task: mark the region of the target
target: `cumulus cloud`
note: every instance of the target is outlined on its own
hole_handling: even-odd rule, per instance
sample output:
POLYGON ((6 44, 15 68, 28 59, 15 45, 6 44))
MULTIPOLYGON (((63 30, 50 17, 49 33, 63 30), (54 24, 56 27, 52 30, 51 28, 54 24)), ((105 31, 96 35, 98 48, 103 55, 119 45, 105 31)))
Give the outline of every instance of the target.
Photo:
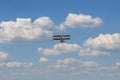
POLYGON ((94 18, 92 16, 83 14, 77 14, 69 13, 71 14, 67 14, 69 15, 67 16, 65 21, 64 24, 69 27, 72 28, 85 27, 91 28, 101 25, 103 23, 102 19, 98 17, 94 18))
POLYGON ((51 30, 55 29, 55 25, 53 21, 48 17, 41 17, 39 18, 34 21, 34 24, 36 24, 36 26, 41 27, 43 29, 47 30, 51 30))
POLYGON ((116 66, 120 67, 120 62, 116 62, 116 66))
POLYGON ((120 34, 119 33, 115 33, 113 34, 100 34, 98 37, 94 38, 90 38, 85 41, 84 46, 86 47, 90 47, 96 49, 100 49, 113 50, 120 49, 120 34))
POLYGON ((13 61, 9 62, 11 61, 8 62, 7 60, 9 59, 8 53, 2 52, 0 52, 0 67, 5 67, 12 68, 17 67, 15 68, 22 67, 30 67, 34 64, 32 62, 28 62, 27 64, 27 62, 23 62, 13 61))
POLYGON ((44 57, 41 57, 39 61, 39 62, 43 63, 48 62, 48 59, 44 57))
POLYGON ((23 62, 0 62, 0 67, 15 68, 16 66, 16 68, 23 67, 29 67, 33 66, 33 63, 31 62, 25 63, 27 62, 21 63, 23 62))
POLYGON ((61 69, 65 70, 63 69, 68 70, 74 70, 78 68, 74 66, 80 66, 77 64, 81 64, 83 62, 81 60, 74 58, 66 58, 64 59, 58 59, 56 65, 51 66, 55 69, 61 69))
POLYGON ((111 52, 103 51, 98 49, 94 49, 91 47, 86 47, 82 46, 82 48, 80 45, 76 44, 68 44, 65 43, 61 44, 56 44, 53 46, 54 47, 50 49, 38 48, 39 53, 41 53, 45 55, 57 55, 66 54, 75 53, 80 55, 78 56, 103 56, 111 54, 109 53, 111 52))
POLYGON ((66 71, 71 73, 74 74, 88 74, 88 72, 93 72, 91 71, 96 70, 97 71, 101 66, 101 65, 95 62, 91 61, 83 61, 79 59, 73 58, 67 58, 63 59, 58 59, 56 63, 56 64, 51 67, 52 69, 53 71, 53 69, 57 71, 61 70, 60 71, 62 70, 64 72, 65 71, 66 73, 66 71))
POLYGON ((97 56, 104 55, 108 55, 114 51, 115 52, 116 52, 120 51, 120 34, 119 33, 115 33, 113 34, 101 34, 98 36, 94 38, 88 38, 84 43, 81 50, 80 51, 80 55, 79 53, 80 57, 82 55, 97 56))
POLYGON ((77 63, 81 63, 81 61, 77 59, 73 58, 66 58, 63 60, 57 60, 57 64, 67 64, 65 65, 70 64, 77 63))
POLYGON ((44 54, 45 55, 58 55, 63 54, 74 53, 78 53, 81 47, 79 45, 75 44, 68 44, 64 43, 62 44, 55 44, 53 48, 51 49, 38 48, 38 50, 39 52, 44 54))
POLYGON ((82 65, 86 67, 97 67, 101 66, 97 63, 92 61, 85 61, 87 62, 83 62, 82 65))
POLYGON ((6 42, 10 41, 18 39, 16 40, 41 40, 39 41, 49 39, 52 35, 54 30, 58 29, 57 28, 49 17, 41 17, 39 18, 32 22, 33 21, 29 18, 17 18, 16 21, 2 21, 0 24, 0 42, 6 42))
POLYGON ((8 59, 8 53, 2 52, 0 52, 0 61, 3 61, 8 59))
POLYGON ((61 71, 66 72, 66 70, 69 74, 69 72, 75 74, 88 74, 94 72, 99 72, 97 73, 105 72, 114 73, 118 71, 119 69, 120 71, 120 62, 116 62, 116 63, 110 66, 100 64, 93 61, 83 61, 79 59, 73 58, 67 58, 63 59, 58 59, 56 63, 56 64, 51 67, 52 69, 53 71, 53 69, 57 71, 61 70, 59 71, 63 70, 61 71))
POLYGON ((85 67, 89 67, 93 66, 91 67, 95 66, 93 67, 97 66, 96 67, 100 65, 95 62, 91 61, 84 61, 74 58, 66 58, 62 60, 57 60, 57 64, 60 65, 72 65, 70 66, 74 65, 74 67, 76 63, 78 66, 82 66, 83 68, 83 66, 85 67))
POLYGON ((111 54, 109 53, 111 52, 103 51, 102 51, 98 49, 86 48, 82 48, 80 51, 79 55, 82 56, 103 56, 111 54))

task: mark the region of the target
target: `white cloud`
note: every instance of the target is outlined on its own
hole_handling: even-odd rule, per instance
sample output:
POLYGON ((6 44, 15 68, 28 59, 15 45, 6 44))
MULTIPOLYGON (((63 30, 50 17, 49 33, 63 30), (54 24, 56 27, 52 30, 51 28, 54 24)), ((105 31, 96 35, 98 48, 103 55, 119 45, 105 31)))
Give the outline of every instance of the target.
POLYGON ((80 55, 81 56, 103 56, 111 54, 109 53, 111 52, 104 51, 97 49, 92 49, 91 47, 87 48, 89 47, 81 47, 80 45, 76 44, 68 44, 65 43, 61 44, 56 44, 53 46, 54 47, 50 49, 38 48, 39 53, 41 53, 45 55, 58 55, 63 54, 76 53, 80 55))
POLYGON ((77 67, 81 67, 79 66, 84 67, 98 67, 100 65, 95 62, 91 61, 84 61, 74 58, 66 58, 62 60, 61 59, 59 60, 58 58, 57 63, 59 65, 65 65, 74 66, 78 65, 77 66, 77 67), (76 64, 76 65, 75 65, 75 64, 76 64))
POLYGON ((41 57, 39 61, 39 62, 44 63, 44 62, 48 62, 48 59, 44 57, 41 57))
POLYGON ((63 60, 57 60, 57 64, 66 64, 64 65, 76 63, 81 63, 81 61, 77 59, 73 58, 67 58, 63 60))
POLYGON ((94 38, 89 38, 89 39, 85 41, 84 46, 86 47, 90 47, 96 49, 100 49, 113 50, 120 49, 120 34, 119 33, 116 33, 112 34, 100 34, 98 37, 94 38))
POLYGON ((41 17, 37 19, 33 22, 32 22, 30 18, 17 18, 16 21, 2 21, 0 24, 0 43, 2 42, 6 42, 10 41, 18 39, 16 40, 41 40, 39 41, 43 40, 50 39, 51 36, 52 38, 53 31, 57 29, 57 28, 49 17, 41 17))
POLYGON ((8 54, 4 52, 0 52, 0 61, 3 61, 8 59, 8 54))
POLYGON ((66 58, 64 59, 59 59, 57 60, 57 64, 52 66, 51 68, 58 69, 59 70, 60 69, 61 70, 62 68, 62 71, 66 70, 70 71, 68 70, 72 71, 77 69, 78 67, 78 66, 83 62, 78 59, 74 58, 66 58))
POLYGON ((92 16, 88 15, 80 14, 75 14, 72 13, 68 14, 68 15, 64 23, 66 26, 73 28, 82 27, 86 27, 91 28, 101 25, 103 23, 102 19, 98 17, 94 18, 92 16))
POLYGON ((106 72, 112 74, 110 73, 114 73, 118 72, 119 69, 120 71, 120 62, 116 62, 116 63, 110 66, 111 65, 105 65, 97 63, 93 61, 84 61, 74 58, 67 58, 63 59, 58 59, 56 63, 56 64, 51 67, 52 71, 61 71, 66 73, 66 72, 70 73, 68 72, 75 74, 89 74, 90 73, 91 75, 92 72, 103 73, 103 72, 106 73, 106 72))
POLYGON ((95 62, 91 61, 85 61, 87 62, 83 62, 82 65, 86 67, 98 67, 100 65, 95 62))
POLYGON ((85 71, 90 72, 92 72, 90 71, 96 70, 96 71, 100 69, 101 65, 95 62, 91 61, 84 61, 74 58, 66 58, 64 59, 58 59, 56 64, 51 67, 51 68, 57 70, 55 71, 60 71, 58 70, 62 71, 60 70, 67 72, 65 71, 72 73, 76 73, 74 74, 78 73, 83 74, 87 74, 82 72, 87 72, 85 71))
POLYGON ((35 24, 38 26, 36 27, 41 27, 43 29, 47 30, 51 30, 55 29, 55 25, 52 20, 48 17, 41 17, 37 19, 34 21, 34 25, 35 24))
POLYGON ((9 59, 8 53, 2 52, 0 52, 0 67, 6 67, 10 68, 19 67, 30 67, 34 64, 32 62, 28 62, 27 64, 27 62, 23 62, 13 61, 8 61, 10 62, 6 61, 9 59))
POLYGON ((120 62, 116 62, 116 66, 120 67, 120 62))
POLYGON ((57 26, 60 26, 56 28, 58 29, 56 30, 61 31, 65 31, 66 30, 66 26, 63 24, 61 24, 57 26))
POLYGON ((98 36, 94 38, 90 38, 85 41, 81 50, 80 51, 79 55, 81 56, 85 55, 86 56, 99 56, 108 55, 114 51, 115 52, 120 51, 120 34, 119 33, 115 33, 113 34, 101 34, 98 36))
POLYGON ((26 63, 24 62, 25 63, 19 62, 0 62, 0 67, 4 67, 13 68, 17 67, 15 68, 24 67, 32 67, 33 65, 33 63, 31 62, 26 63))
POLYGON ((104 51, 102 51, 98 49, 85 48, 82 48, 80 51, 79 55, 82 56, 98 56, 109 55, 111 53, 104 51))
POLYGON ((39 48, 38 50, 39 52, 44 54, 45 55, 58 55, 63 54, 74 53, 78 53, 81 47, 79 45, 75 44, 68 44, 65 43, 61 44, 55 44, 53 48, 51 49, 47 49, 39 48))

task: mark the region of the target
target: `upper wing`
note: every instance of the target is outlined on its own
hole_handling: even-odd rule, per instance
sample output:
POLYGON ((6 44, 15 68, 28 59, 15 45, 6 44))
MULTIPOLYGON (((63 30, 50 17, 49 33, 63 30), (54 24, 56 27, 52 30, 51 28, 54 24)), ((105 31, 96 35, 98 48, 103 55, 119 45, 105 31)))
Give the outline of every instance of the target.
POLYGON ((62 37, 60 36, 65 37, 70 37, 70 35, 55 35, 52 37, 62 37))

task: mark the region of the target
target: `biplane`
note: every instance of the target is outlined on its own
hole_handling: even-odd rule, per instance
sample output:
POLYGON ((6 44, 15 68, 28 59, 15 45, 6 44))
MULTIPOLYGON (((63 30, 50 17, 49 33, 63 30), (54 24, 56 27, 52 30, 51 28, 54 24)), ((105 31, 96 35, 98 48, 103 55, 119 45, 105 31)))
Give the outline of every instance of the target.
POLYGON ((53 40, 59 40, 61 42, 65 42, 65 40, 70 40, 70 35, 54 35, 53 38, 53 40))

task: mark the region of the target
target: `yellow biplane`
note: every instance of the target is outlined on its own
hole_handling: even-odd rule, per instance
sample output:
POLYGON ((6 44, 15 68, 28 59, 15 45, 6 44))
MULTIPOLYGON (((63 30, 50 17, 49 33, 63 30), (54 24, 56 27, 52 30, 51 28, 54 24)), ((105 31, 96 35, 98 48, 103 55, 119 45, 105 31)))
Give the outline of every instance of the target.
POLYGON ((65 42, 65 40, 70 40, 70 35, 54 35, 53 38, 53 40, 59 40, 61 42, 65 42))

